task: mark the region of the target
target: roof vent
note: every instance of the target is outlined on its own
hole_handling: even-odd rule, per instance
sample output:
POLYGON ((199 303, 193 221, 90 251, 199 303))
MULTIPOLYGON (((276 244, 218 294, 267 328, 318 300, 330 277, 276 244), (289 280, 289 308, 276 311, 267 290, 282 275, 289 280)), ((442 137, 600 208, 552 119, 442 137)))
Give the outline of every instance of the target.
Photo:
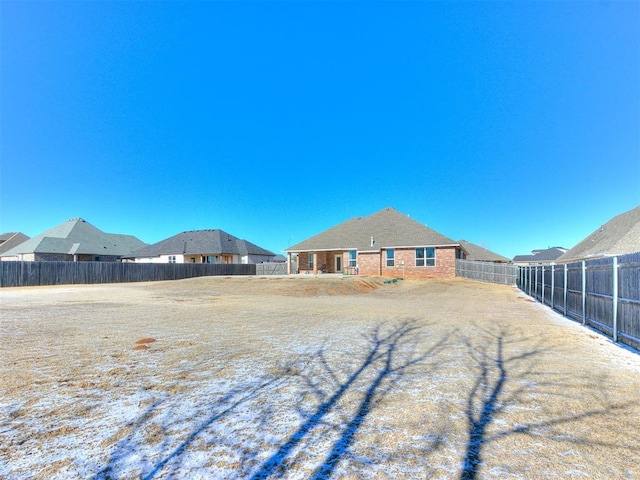
POLYGON ((373 247, 375 243, 374 237, 372 236, 371 235, 370 242, 370 246, 373 247))

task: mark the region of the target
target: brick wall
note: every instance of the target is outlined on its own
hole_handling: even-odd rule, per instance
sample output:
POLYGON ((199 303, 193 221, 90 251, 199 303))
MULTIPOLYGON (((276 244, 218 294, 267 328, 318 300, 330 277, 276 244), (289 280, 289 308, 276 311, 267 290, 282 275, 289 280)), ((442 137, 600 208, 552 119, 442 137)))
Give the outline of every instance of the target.
MULTIPOLYGON (((416 266, 415 248, 395 249, 395 267, 386 267, 386 249, 379 252, 358 252, 357 259, 358 270, 360 275, 368 275, 390 277, 419 278, 443 278, 455 276, 455 247, 436 248, 435 266, 416 266)), ((341 252, 316 252, 314 270, 309 270, 308 265, 309 252, 301 252, 298 257, 298 266, 300 273, 318 273, 322 265, 326 265, 326 273, 335 273, 335 255, 341 252)), ((343 272, 348 268, 348 252, 342 253, 343 261, 343 272)))
POLYGON ((309 256, 308 252, 302 252, 298 254, 298 261, 297 266, 300 273, 308 272, 309 270, 308 264, 309 260, 309 256))
POLYGON ((427 266, 416 266, 415 252, 415 248, 407 249, 395 249, 395 267, 386 267, 386 250, 381 251, 382 264, 381 271, 382 276, 389 277, 420 278, 434 278, 455 277, 455 247, 444 247, 442 248, 437 248, 435 253, 436 257, 435 266, 431 267, 427 266), (402 264, 404 261, 404 268, 402 264))
POLYGON ((369 253, 365 252, 358 252, 357 257, 357 263, 360 275, 380 275, 380 252, 373 252, 369 253))
POLYGON ((325 273, 335 273, 335 255, 341 255, 343 260, 342 265, 343 271, 348 261, 348 255, 340 251, 324 251, 322 252, 302 252, 298 254, 298 269, 300 273, 310 273, 314 274, 320 272, 323 266, 325 267, 325 273), (309 253, 315 253, 314 269, 309 269, 309 253))
MULTIPOLYGON (((68 254, 58 253, 59 254, 53 253, 35 253, 34 256, 33 261, 73 261, 73 256, 68 254)), ((27 259, 25 254, 25 262, 27 259)))
POLYGON ((329 261, 333 262, 333 257, 328 255, 328 252, 302 252, 298 256, 298 269, 300 273, 310 273, 315 274, 321 271, 322 266, 324 265, 326 269, 333 268, 332 264, 329 263, 329 261), (315 255, 313 270, 309 268, 309 253, 314 253, 315 255))

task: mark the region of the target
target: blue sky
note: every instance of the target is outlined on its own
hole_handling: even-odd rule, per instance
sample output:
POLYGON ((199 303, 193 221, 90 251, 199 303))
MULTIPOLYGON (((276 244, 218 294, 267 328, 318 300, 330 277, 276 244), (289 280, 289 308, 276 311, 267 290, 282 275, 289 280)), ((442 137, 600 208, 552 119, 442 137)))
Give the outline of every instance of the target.
POLYGON ((391 206, 454 240, 465 239, 509 257, 549 246, 570 247, 611 218, 640 204, 640 2, 382 2, 331 1, 279 2, 46 2, 0 1, 0 232, 21 231, 32 236, 77 216, 108 232, 133 234, 149 244, 188 229, 219 228, 276 252, 341 222, 391 206))

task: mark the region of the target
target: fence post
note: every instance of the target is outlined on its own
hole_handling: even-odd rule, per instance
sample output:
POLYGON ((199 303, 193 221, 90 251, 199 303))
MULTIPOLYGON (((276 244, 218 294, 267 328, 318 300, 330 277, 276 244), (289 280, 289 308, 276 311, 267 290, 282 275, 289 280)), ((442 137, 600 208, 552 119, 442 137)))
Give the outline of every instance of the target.
POLYGON ((554 304, 555 294, 554 289, 555 291, 555 265, 552 264, 551 267, 551 308, 554 309, 554 304))
POLYGON ((618 311, 618 257, 614 255, 613 260, 613 342, 617 344, 618 338, 618 327, 617 323, 618 311))
POLYGON ((537 281, 538 277, 538 271, 537 267, 538 266, 534 267, 535 271, 534 280, 534 298, 537 299, 538 297, 538 285, 537 281))
POLYGON ((582 313, 583 320, 581 324, 586 325, 586 261, 584 260, 580 263, 582 263, 582 313))
POLYGON ((529 295, 532 296, 534 295, 534 285, 533 281, 534 277, 534 273, 532 267, 530 266, 528 266, 529 272, 529 295))
POLYGON ((545 300, 545 277, 544 273, 545 273, 544 265, 542 265, 541 268, 541 302, 544 306, 545 300))
POLYGON ((567 290, 568 270, 566 262, 564 265, 564 280, 563 293, 564 313, 565 318, 567 315, 567 290))

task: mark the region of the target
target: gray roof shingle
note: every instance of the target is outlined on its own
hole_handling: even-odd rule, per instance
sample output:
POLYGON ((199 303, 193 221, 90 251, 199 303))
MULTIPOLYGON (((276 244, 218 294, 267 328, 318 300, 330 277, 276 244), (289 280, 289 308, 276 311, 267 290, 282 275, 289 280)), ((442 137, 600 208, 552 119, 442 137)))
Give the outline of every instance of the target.
POLYGON ((467 259, 470 260, 480 261, 495 262, 511 262, 507 257, 502 256, 484 248, 464 240, 460 240, 459 243, 462 247, 467 253, 467 259))
POLYGON ((631 210, 615 217, 603 225, 557 259, 557 261, 563 263, 586 259, 640 252, 640 205, 631 210))
POLYGON ((274 253, 245 240, 236 237, 218 229, 186 231, 156 243, 132 252, 131 257, 142 258, 176 254, 223 254, 254 255, 275 256, 274 253))
POLYGON ((134 250, 146 245, 146 244, 132 235, 111 234, 103 232, 81 218, 73 218, 34 237, 3 253, 2 256, 15 256, 20 254, 39 253, 84 254, 122 257, 129 254, 134 250))
POLYGON ((369 216, 353 218, 326 230, 286 249, 289 252, 355 249, 359 251, 376 251, 382 248, 428 246, 456 246, 458 243, 418 222, 392 208, 388 207, 369 216), (371 244, 373 236, 373 247, 371 244))
POLYGON ((567 250, 562 247, 551 247, 547 249, 540 249, 532 251, 532 254, 526 255, 517 255, 513 257, 513 262, 550 262, 554 261, 564 254, 567 250))
POLYGON ((29 240, 29 237, 20 232, 11 232, 7 233, 0 234, 0 255, 3 255, 4 253, 26 241, 29 240))

